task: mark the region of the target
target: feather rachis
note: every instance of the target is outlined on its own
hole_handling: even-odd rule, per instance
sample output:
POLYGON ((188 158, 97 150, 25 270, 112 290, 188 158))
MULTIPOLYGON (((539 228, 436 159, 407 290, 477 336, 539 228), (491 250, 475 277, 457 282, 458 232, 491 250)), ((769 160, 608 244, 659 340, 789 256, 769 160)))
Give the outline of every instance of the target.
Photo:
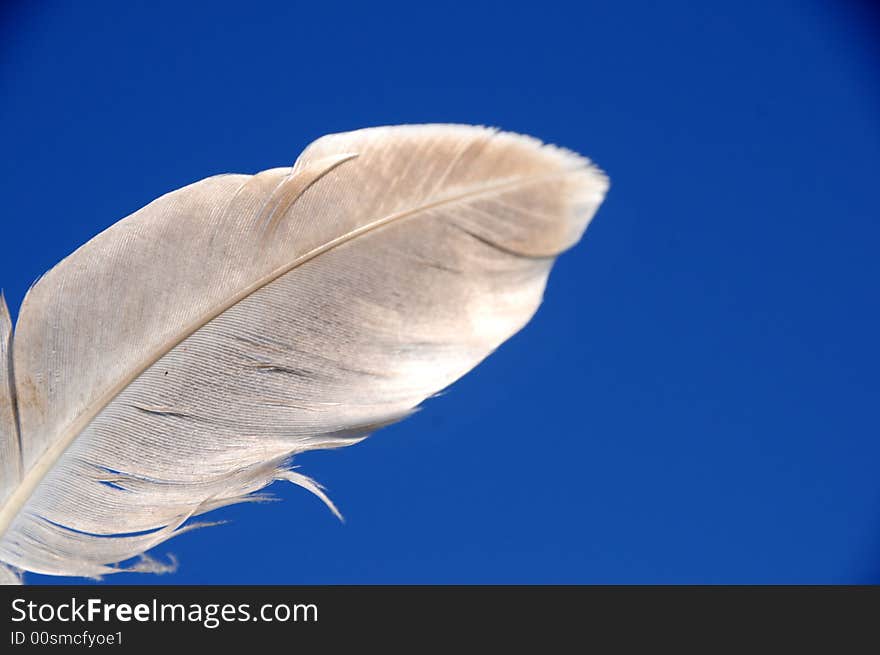
POLYGON ((380 426, 398 420, 479 362, 529 319, 537 308, 553 257, 576 242, 607 189, 607 180, 585 160, 526 138, 479 128, 426 126, 373 129, 322 138, 307 148, 291 170, 275 169, 253 176, 214 177, 160 198, 85 246, 43 278, 23 304, 14 367, 38 393, 24 413, 28 475, 0 512, 0 560, 47 572, 101 572, 120 555, 133 556, 177 533, 181 520, 248 497, 276 479, 289 479, 327 499, 312 480, 288 474, 287 458, 300 451, 355 443, 380 426), (89 350, 70 345, 70 335, 45 326, 72 326, 85 306, 94 313, 90 348, 114 354, 110 367, 98 367, 89 350), (61 350, 69 360, 58 381, 46 379, 44 354, 61 350), (155 529, 151 538, 96 544, 87 533, 113 535, 155 529), (120 280, 145 280, 148 287, 119 305, 120 280), (274 333, 285 334, 280 346, 254 359, 254 348, 274 333), (68 370, 76 360, 84 391, 69 393, 68 370), (114 482, 129 491, 99 484, 100 467, 115 469, 114 482), (33 534, 53 544, 56 554, 33 552, 33 534), (106 504, 106 511, 84 510, 71 498, 106 504), (190 471, 178 461, 198 457, 200 471, 190 471), (114 524, 113 510, 125 506, 132 511, 114 524), (168 267, 173 267, 179 282, 168 286, 168 267), (57 527, 50 529, 32 517, 43 516, 57 527))

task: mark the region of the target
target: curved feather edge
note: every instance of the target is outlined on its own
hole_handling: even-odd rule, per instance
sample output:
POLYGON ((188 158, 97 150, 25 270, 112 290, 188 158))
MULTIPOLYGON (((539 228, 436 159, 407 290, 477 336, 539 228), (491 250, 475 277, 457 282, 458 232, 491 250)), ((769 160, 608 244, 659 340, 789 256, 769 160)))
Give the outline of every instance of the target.
POLYGON ((12 323, 4 293, 0 290, 0 506, 12 492, 21 479, 22 471, 21 453, 18 432, 12 360, 12 323))
POLYGON ((608 179, 585 158, 528 137, 468 126, 435 125, 376 128, 324 137, 309 146, 291 169, 270 169, 256 175, 218 175, 165 195, 98 235, 41 278, 22 304, 13 350, 25 476, 0 511, 0 561, 36 572, 97 576, 124 570, 109 564, 127 560, 192 527, 183 523, 212 509, 247 500, 274 480, 287 480, 308 489, 339 515, 318 483, 289 469, 290 458, 303 451, 355 444, 379 427, 399 420, 463 375, 525 324, 537 308, 554 258, 578 240, 607 192, 608 179))

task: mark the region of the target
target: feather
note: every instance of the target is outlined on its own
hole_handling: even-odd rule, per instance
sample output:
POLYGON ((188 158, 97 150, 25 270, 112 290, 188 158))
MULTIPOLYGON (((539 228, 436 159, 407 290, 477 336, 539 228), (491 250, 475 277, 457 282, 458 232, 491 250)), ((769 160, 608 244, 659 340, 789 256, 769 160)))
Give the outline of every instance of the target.
MULTIPOLYGON (((21 475, 20 452, 13 389, 11 350, 12 325, 4 294, 0 291, 0 499, 7 497, 19 482, 21 475)), ((12 567, 7 566, 0 562, 0 585, 21 583, 20 573, 12 567)))
MULTIPOLYGON (((10 327, 4 303, 0 328, 0 454, 0 562, 11 570, 96 577, 122 570, 119 564, 196 525, 190 519, 227 504, 263 498, 255 493, 276 480, 288 480, 318 495, 335 510, 320 486, 290 466, 298 452, 352 445, 381 427, 406 417, 423 401, 454 382, 525 325, 537 309, 555 257, 578 241, 607 191, 607 178, 583 157, 524 136, 471 126, 424 125, 374 128, 326 136, 312 143, 290 168, 214 176, 166 194, 99 234, 43 276, 22 302, 9 357, 10 327)), ((146 557, 134 570, 157 570, 162 567, 146 557)))
POLYGON ((4 295, 0 292, 0 499, 5 498, 19 482, 21 473, 20 469, 21 465, 18 434, 15 416, 11 356, 12 324, 4 295))

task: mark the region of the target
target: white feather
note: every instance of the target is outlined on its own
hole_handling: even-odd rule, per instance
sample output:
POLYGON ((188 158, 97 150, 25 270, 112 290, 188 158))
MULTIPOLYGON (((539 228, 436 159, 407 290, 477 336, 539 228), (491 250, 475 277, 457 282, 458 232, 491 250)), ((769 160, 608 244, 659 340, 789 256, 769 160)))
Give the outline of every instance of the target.
MULTIPOLYGON (((469 126, 428 125, 374 128, 323 137, 309 146, 291 169, 276 168, 256 174, 214 176, 161 197, 92 239, 46 274, 29 292, 21 307, 10 359, 8 315, 3 303, 0 326, 0 390, 0 562, 14 569, 60 575, 98 576, 120 570, 116 565, 191 527, 190 518, 245 499, 277 479, 295 482, 330 502, 313 480, 290 470, 290 458, 303 451, 349 445, 400 418, 471 369, 529 320, 539 305, 554 257, 577 242, 605 195, 608 180, 584 158, 527 137, 469 126)), ((147 560, 138 570, 156 569, 147 560)))

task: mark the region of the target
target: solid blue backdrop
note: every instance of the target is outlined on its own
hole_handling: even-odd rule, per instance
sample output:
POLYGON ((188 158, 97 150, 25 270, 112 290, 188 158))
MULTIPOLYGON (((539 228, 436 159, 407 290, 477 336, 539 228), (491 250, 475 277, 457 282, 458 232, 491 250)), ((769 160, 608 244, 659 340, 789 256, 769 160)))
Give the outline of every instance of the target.
MULTIPOLYGON (((348 520, 342 525, 312 495, 279 483, 270 488, 284 502, 228 508, 214 514, 230 524, 184 535, 155 549, 179 557, 179 573, 165 577, 124 574, 108 580, 119 583, 880 583, 880 444, 878 194, 880 151, 878 63, 869 8, 840 2, 667 2, 489 3, 175 2, 6 3, 0 14, 0 138, 3 187, 0 278, 14 312, 34 279, 94 234, 163 193, 214 173, 255 171, 290 164, 307 143, 322 134, 373 125, 435 121, 488 124, 537 136, 589 155, 611 175, 612 190, 582 243, 558 261, 541 310, 527 328, 420 413, 352 448, 301 456, 302 470, 325 484, 348 520)), ((29 583, 65 581, 30 574, 29 583)))

